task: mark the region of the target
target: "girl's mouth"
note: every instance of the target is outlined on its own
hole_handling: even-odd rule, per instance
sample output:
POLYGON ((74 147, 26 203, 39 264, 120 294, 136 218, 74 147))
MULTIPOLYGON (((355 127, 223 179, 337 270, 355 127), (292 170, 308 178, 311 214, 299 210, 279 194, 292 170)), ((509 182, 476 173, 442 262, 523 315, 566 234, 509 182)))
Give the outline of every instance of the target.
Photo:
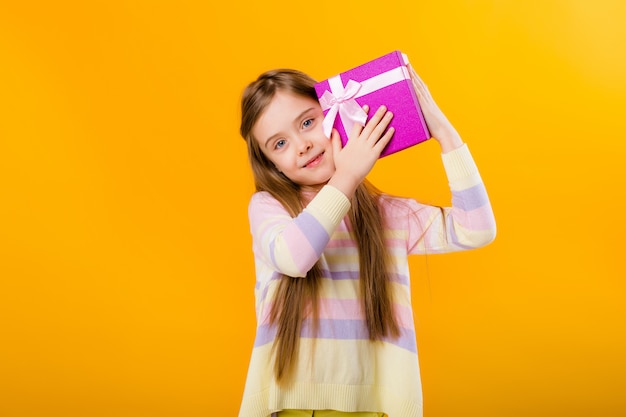
POLYGON ((317 156, 307 162, 304 166, 304 168, 312 168, 318 165, 321 161, 324 154, 324 151, 317 156))

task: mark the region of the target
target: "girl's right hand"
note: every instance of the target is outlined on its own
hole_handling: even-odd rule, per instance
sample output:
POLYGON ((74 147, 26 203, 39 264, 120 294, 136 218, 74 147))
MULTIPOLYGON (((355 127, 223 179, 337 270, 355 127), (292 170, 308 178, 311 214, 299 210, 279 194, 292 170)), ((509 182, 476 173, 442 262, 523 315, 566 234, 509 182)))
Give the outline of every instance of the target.
MULTIPOLYGON (((343 148, 338 132, 334 129, 331 135, 334 162, 336 171, 328 183, 341 191, 350 199, 358 186, 371 170, 378 159, 382 151, 392 138, 394 131, 393 127, 388 129, 387 128, 392 119, 393 115, 385 106, 381 106, 364 127, 355 124, 349 136, 349 140, 343 148)), ((363 110, 367 113, 370 108, 364 105, 363 110)))

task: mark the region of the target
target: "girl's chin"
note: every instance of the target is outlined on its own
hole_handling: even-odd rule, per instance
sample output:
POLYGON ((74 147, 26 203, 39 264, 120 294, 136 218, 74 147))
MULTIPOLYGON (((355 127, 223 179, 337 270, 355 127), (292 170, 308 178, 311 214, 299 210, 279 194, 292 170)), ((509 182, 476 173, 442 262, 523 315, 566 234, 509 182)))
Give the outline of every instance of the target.
POLYGON ((300 187, 301 191, 306 192, 317 192, 329 182, 332 177, 332 174, 334 174, 334 170, 333 173, 329 175, 328 174, 328 178, 319 183, 315 184, 310 184, 304 185, 300 184, 300 187))

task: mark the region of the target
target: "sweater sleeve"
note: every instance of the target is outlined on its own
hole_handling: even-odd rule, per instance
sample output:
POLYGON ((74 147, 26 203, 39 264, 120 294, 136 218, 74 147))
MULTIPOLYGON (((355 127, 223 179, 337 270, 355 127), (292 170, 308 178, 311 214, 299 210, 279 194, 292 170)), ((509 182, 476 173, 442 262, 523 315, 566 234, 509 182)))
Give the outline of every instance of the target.
POLYGON ((325 185, 298 216, 292 218, 282 204, 266 192, 260 192, 253 195, 248 209, 255 258, 280 273, 294 277, 304 277, 320 257, 336 227, 347 213, 350 206, 349 199, 333 186, 325 185))
POLYGON ((440 207, 423 205, 416 202, 412 202, 411 213, 408 217, 408 247, 409 253, 438 253, 449 252, 480 247, 488 244, 495 238, 496 228, 494 216, 486 190, 475 163, 466 144, 459 148, 442 155, 443 163, 448 179, 452 195, 452 207, 440 207))

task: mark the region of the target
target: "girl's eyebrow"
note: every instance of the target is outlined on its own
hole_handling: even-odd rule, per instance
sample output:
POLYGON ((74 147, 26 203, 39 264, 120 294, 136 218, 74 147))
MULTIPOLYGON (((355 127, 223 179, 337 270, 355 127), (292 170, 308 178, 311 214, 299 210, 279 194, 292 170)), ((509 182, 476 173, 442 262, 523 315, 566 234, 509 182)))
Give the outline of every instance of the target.
MULTIPOLYGON (((314 109, 314 107, 310 107, 302 112, 294 119, 294 123, 295 123, 302 118, 309 112, 314 109)), ((267 148, 270 142, 276 137, 281 135, 280 131, 279 133, 274 134, 267 139, 263 145, 267 148)))

